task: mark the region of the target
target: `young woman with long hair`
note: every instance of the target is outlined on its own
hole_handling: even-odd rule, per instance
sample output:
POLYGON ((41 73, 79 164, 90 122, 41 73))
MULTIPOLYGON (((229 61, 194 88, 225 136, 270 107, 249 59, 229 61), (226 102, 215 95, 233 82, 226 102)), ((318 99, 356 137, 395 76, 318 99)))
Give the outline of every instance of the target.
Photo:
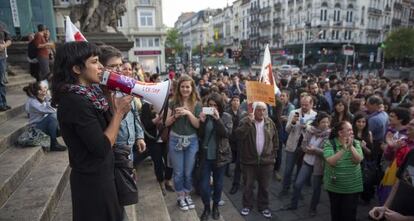
POLYGON ((180 209, 184 211, 195 208, 194 202, 192 200, 190 194, 192 190, 192 173, 195 163, 195 157, 199 147, 197 133, 200 123, 198 118, 201 111, 201 106, 200 99, 197 92, 194 80, 189 75, 182 75, 178 80, 177 86, 171 102, 169 106, 168 115, 166 122, 166 125, 171 127, 169 138, 169 155, 171 160, 171 164, 173 168, 174 180, 174 184, 177 195, 177 202, 180 209))

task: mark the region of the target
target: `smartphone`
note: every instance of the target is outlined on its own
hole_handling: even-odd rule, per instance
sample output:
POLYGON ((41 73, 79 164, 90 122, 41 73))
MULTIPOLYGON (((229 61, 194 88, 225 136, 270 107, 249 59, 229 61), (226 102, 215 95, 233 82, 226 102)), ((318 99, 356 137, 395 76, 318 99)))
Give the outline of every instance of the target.
POLYGON ((203 107, 202 110, 203 113, 207 115, 213 115, 214 113, 214 107, 203 107))

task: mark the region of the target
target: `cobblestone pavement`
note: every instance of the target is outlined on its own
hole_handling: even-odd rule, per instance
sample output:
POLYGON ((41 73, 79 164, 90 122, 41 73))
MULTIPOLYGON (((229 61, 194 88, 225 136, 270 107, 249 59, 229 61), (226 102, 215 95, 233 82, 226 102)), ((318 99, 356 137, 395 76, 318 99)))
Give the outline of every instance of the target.
MULTIPOLYGON (((289 204, 292 191, 292 187, 288 196, 281 198, 277 197, 281 190, 282 184, 275 179, 273 174, 268 174, 273 176, 270 187, 270 208, 273 216, 271 220, 278 221, 292 221, 296 220, 305 221, 330 221, 329 200, 326 190, 322 190, 321 199, 317 209, 317 214, 314 218, 308 215, 310 200, 312 193, 312 187, 305 185, 302 192, 303 200, 299 201, 298 209, 294 211, 281 211, 280 208, 285 205, 289 204)), ((229 194, 232 183, 232 178, 225 177, 223 190, 234 205, 239 211, 242 209, 242 186, 236 194, 232 195, 229 194)), ((358 210, 357 221, 368 221, 368 211, 377 204, 371 201, 370 205, 366 205, 358 204, 358 210)), ((252 221, 267 220, 257 210, 256 206, 247 217, 244 218, 248 221, 252 221)), ((255 187, 255 195, 257 189, 255 187)))

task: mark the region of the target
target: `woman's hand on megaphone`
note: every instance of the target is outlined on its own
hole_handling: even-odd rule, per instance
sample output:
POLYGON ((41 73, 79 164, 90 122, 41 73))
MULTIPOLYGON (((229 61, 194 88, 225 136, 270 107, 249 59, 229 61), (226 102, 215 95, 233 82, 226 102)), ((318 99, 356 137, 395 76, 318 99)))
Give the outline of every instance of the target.
POLYGON ((116 97, 114 93, 112 96, 112 106, 114 114, 119 114, 123 115, 127 113, 131 110, 131 102, 133 98, 132 96, 128 95, 126 95, 122 97, 116 97))

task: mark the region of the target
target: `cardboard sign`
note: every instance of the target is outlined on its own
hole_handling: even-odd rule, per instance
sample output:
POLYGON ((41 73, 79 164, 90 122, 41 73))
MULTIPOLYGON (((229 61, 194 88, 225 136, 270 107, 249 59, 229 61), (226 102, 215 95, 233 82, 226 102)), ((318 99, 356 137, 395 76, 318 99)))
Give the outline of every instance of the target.
POLYGON ((246 84, 247 101, 248 103, 252 103, 258 101, 264 102, 269 105, 274 106, 276 105, 275 101, 274 86, 269 84, 261 83, 257 81, 247 81, 246 84))

